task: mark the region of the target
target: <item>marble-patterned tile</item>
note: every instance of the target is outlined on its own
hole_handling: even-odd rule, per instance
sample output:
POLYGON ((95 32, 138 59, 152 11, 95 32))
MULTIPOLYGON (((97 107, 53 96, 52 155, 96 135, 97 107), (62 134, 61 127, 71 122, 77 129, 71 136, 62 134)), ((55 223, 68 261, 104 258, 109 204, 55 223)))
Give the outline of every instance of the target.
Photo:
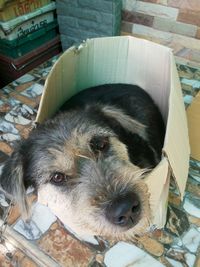
POLYGON ((94 245, 98 245, 99 244, 97 240, 94 236, 82 235, 81 236, 75 233, 71 228, 66 225, 64 225, 64 226, 68 232, 72 234, 74 236, 81 241, 90 243, 94 245))
POLYGON ((34 83, 34 84, 21 93, 22 95, 32 98, 38 97, 37 96, 42 94, 43 90, 44 87, 41 85, 37 83, 34 83))
POLYGON ((31 123, 31 122, 32 121, 28 120, 20 115, 15 115, 11 113, 13 112, 8 113, 5 117, 5 120, 9 121, 9 122, 23 125, 27 125, 31 123))
POLYGON ((174 238, 162 229, 157 229, 155 230, 149 234, 152 238, 157 240, 158 241, 163 244, 168 244, 168 245, 173 243, 174 239, 174 238))
POLYGON ((176 64, 179 76, 182 81, 182 78, 191 79, 193 79, 194 78, 196 73, 197 73, 197 69, 191 68, 187 67, 189 66, 184 65, 176 64))
POLYGON ((35 223, 42 233, 45 233, 49 228, 57 219, 55 215, 51 212, 49 208, 39 203, 37 203, 33 206, 31 220, 32 221, 35 223))
POLYGON ((183 244, 190 252, 195 253, 196 253, 197 250, 200 244, 200 234, 195 228, 191 228, 183 237, 182 242, 183 240, 183 244))
POLYGON ((6 252, 8 251, 4 251, 5 249, 5 247, 1 246, 0 247, 0 263, 2 263, 4 264, 0 266, 5 267, 14 267, 13 263, 12 265, 10 258, 9 260, 7 256, 6 258, 6 252))
POLYGON ((1 101, 0 99, 0 112, 1 116, 2 116, 7 113, 11 110, 11 106, 7 103, 5 101, 1 101))
POLYGON ((186 262, 188 266, 189 267, 193 267, 196 259, 196 256, 195 255, 190 253, 186 253, 185 256, 186 262))
POLYGON ((72 266, 82 267, 91 266, 92 261, 95 257, 95 252, 91 250, 85 245, 71 236, 62 226, 57 223, 54 223, 51 227, 49 231, 38 241, 38 245, 42 250, 50 255, 63 267, 67 267, 72 266))
POLYGON ((3 93, 7 95, 14 90, 8 85, 9 86, 6 86, 1 89, 3 93))
POLYGON ((48 207, 38 203, 37 203, 33 205, 31 218, 30 218, 29 222, 25 222, 21 219, 15 224, 14 229, 20 233, 28 239, 33 240, 39 239, 49 228, 57 219, 51 212, 48 207))
POLYGON ((192 197, 194 197, 192 196, 196 197, 200 198, 200 184, 190 177, 189 176, 188 181, 186 187, 186 191, 189 192, 192 197))
POLYGON ((0 205, 3 207, 8 207, 9 205, 9 204, 6 199, 4 194, 1 192, 0 193, 0 205))
POLYGON ((168 257, 165 258, 170 262, 170 264, 174 267, 184 267, 183 264, 178 261, 175 260, 168 257))
POLYGON ((182 83, 192 86, 192 88, 196 89, 200 89, 200 81, 192 79, 188 79, 184 78, 182 80, 181 78, 181 83, 182 83))
POLYGON ((10 94, 12 95, 11 96, 17 101, 18 101, 18 104, 22 104, 23 103, 31 107, 35 108, 37 105, 36 101, 35 99, 31 99, 30 97, 25 96, 21 94, 19 94, 15 92, 10 94))
POLYGON ((200 161, 194 160, 195 159, 190 159, 190 165, 191 165, 195 167, 199 167, 200 169, 200 161))
MULTIPOLYGON (((199 193, 196 194, 198 195, 194 194, 197 192, 191 194, 189 191, 186 191, 186 196, 185 198, 187 199, 192 203, 198 208, 200 209, 200 202, 199 193)), ((198 188, 199 186, 197 183, 196 185, 197 189, 200 189, 198 188)))
POLYGON ((15 87, 15 91, 17 91, 19 93, 23 91, 32 85, 33 85, 34 81, 30 81, 25 83, 19 84, 19 85, 15 87))
POLYGON ((47 76, 52 68, 52 66, 48 67, 39 69, 37 73, 42 77, 47 76))
POLYGON ((187 215, 183 209, 172 207, 174 206, 169 205, 168 207, 167 220, 165 227, 165 230, 169 231, 169 233, 174 235, 178 237, 180 236, 189 229, 190 226, 189 221, 187 215))
POLYGON ((38 227, 35 223, 36 222, 30 221, 29 223, 25 223, 21 218, 14 226, 13 228, 18 232, 25 237, 30 240, 35 240, 40 238, 42 234, 42 233, 38 227))
POLYGON ((144 249, 150 254, 154 256, 157 256, 158 257, 163 255, 164 251, 164 245, 159 242, 158 241, 154 239, 149 237, 148 235, 144 235, 143 237, 139 238, 139 244, 141 244, 144 249))
POLYGON ((200 218, 200 210, 199 208, 195 206, 193 202, 187 198, 186 198, 184 202, 183 207, 185 210, 186 211, 191 215, 196 216, 194 217, 200 218))
POLYGON ((8 122, 7 122, 4 120, 0 118, 0 131, 3 133, 7 133, 18 134, 18 130, 16 129, 12 123, 8 122))
POLYGON ((181 247, 177 245, 173 245, 168 251, 167 249, 166 254, 167 258, 170 262, 169 258, 170 259, 174 260, 177 265, 179 261, 181 263, 182 263, 184 267, 185 265, 185 253, 188 252, 186 248, 185 248, 183 244, 182 243, 181 247))
POLYGON ((24 254, 26 253, 23 253, 19 250, 13 247, 10 243, 7 242, 5 243, 6 247, 0 244, 0 261, 1 267, 39 267, 35 262, 24 254))
POLYGON ((107 267, 119 267, 134 266, 143 267, 150 266, 159 267, 163 267, 164 265, 139 248, 134 245, 128 243, 122 242, 118 242, 118 243, 106 252, 104 262, 107 267))
POLYGON ((32 122, 30 122, 32 123, 27 126, 17 124, 16 127, 19 131, 21 138, 26 139, 27 139, 30 133, 34 127, 34 123, 32 122))
POLYGON ((15 204, 12 206, 12 208, 9 213, 9 215, 7 219, 8 224, 11 225, 15 223, 16 223, 17 220, 20 219, 21 213, 21 209, 20 211, 19 205, 15 204))
POLYGON ((16 84, 23 84, 34 80, 35 79, 33 75, 29 74, 26 74, 22 76, 16 80, 14 81, 18 83, 16 84))
POLYGON ((187 65, 188 66, 195 69, 195 68, 198 69, 199 69, 199 63, 194 61, 189 60, 183 57, 179 57, 175 55, 174 57, 176 62, 179 64, 187 65))
POLYGON ((74 237, 82 242, 87 244, 88 246, 94 250, 101 252, 105 251, 108 246, 109 246, 109 242, 106 240, 98 236, 95 236, 83 234, 81 235, 76 233, 66 225, 64 225, 65 229, 74 237))
POLYGON ((15 98, 14 97, 10 97, 7 99, 7 103, 12 107, 16 107, 14 106, 21 104, 21 102, 15 98))
POLYGON ((11 146, 5 142, 1 141, 0 142, 0 150, 5 153, 5 154, 10 155, 12 151, 13 150, 11 146))
POLYGON ((200 227, 200 218, 195 217, 191 215, 189 217, 190 224, 195 226, 196 227, 200 227))
POLYGON ((4 133, 6 134, 2 134, 0 137, 0 139, 7 142, 11 142, 16 141, 21 139, 19 135, 10 133, 4 133))
POLYGON ((25 104, 23 104, 22 107, 21 111, 24 116, 27 116, 29 113, 31 115, 36 114, 37 110, 36 112, 36 109, 32 109, 32 108, 25 104))
POLYGON ((200 182, 200 174, 193 172, 190 171, 189 176, 193 179, 198 182, 200 182))
POLYGON ((21 105, 16 105, 10 112, 6 114, 5 119, 10 122, 22 125, 26 125, 30 124, 33 118, 33 115, 36 115, 36 110, 35 110, 28 106, 24 104, 19 104, 21 105))

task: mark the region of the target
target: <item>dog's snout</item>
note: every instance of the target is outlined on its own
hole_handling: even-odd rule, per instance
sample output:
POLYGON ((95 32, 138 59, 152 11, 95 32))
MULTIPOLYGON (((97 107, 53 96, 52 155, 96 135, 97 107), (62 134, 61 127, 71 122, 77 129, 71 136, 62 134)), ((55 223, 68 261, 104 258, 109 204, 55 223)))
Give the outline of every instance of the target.
POLYGON ((139 219, 139 217, 141 210, 141 204, 139 198, 136 193, 132 193, 117 198, 107 207, 106 212, 106 216, 109 221, 113 224, 118 226, 127 227, 131 227, 137 223, 139 219))

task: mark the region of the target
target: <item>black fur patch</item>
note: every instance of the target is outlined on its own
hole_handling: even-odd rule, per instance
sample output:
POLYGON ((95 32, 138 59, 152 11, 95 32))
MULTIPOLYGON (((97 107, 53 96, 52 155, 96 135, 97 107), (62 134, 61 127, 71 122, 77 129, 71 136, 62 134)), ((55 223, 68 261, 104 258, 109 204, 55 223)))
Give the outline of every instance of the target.
POLYGON ((61 111, 71 110, 75 108, 83 111, 86 106, 90 106, 89 110, 87 115, 100 125, 108 126, 116 133, 120 140, 127 146, 130 158, 133 163, 141 168, 148 167, 153 167, 158 163, 153 152, 152 147, 160 159, 164 140, 165 129, 162 117, 160 111, 151 98, 145 91, 136 85, 120 84, 109 84, 107 85, 102 85, 90 88, 83 91, 74 96, 61 107, 61 111), (103 105, 108 105, 120 109, 137 121, 145 125, 147 130, 148 140, 146 141, 140 136, 127 131, 115 120, 104 115, 98 107, 97 103, 103 105))

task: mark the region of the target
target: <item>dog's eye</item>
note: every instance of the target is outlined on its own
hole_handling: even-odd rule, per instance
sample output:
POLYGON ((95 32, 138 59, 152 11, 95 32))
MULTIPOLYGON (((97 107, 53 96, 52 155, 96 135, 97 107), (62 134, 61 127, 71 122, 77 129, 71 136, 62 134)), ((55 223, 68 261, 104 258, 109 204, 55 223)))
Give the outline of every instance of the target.
POLYGON ((66 175, 60 172, 56 172, 52 174, 50 178, 50 182, 53 184, 58 185, 64 184, 62 183, 66 181, 66 175))
POLYGON ((90 142, 90 146, 93 151, 94 152, 96 153, 101 152, 105 152, 109 147, 109 141, 108 137, 96 136, 92 138, 90 142))

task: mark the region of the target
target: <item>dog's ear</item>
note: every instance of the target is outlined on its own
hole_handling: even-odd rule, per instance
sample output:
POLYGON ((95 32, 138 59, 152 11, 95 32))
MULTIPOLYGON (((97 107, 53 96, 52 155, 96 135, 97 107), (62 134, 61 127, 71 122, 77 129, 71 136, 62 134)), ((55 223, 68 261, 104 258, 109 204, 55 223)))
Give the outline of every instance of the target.
POLYGON ((5 163, 0 176, 0 184, 4 191, 8 193, 19 205, 23 216, 26 219, 28 216, 29 211, 27 199, 26 195, 26 191, 24 183, 24 176, 23 159, 22 155, 20 153, 19 149, 15 150, 5 163))
POLYGON ((137 134, 143 138, 146 139, 146 126, 143 124, 135 120, 128 115, 124 113, 121 109, 115 108, 108 106, 102 107, 102 111, 106 116, 115 120, 125 129, 132 133, 136 133, 137 134))

